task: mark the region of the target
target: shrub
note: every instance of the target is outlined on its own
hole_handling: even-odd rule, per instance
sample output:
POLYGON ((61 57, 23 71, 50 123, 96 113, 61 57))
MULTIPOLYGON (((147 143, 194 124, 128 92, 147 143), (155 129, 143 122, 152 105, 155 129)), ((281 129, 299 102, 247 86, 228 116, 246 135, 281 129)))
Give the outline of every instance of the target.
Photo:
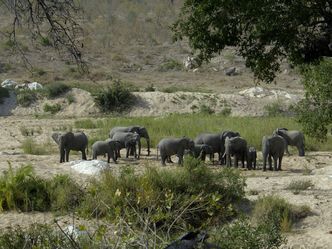
POLYGON ((154 92, 156 90, 153 84, 151 84, 144 89, 146 93, 147 92, 154 92))
POLYGON ((221 248, 234 249, 243 249, 241 248, 252 249, 279 248, 285 240, 281 233, 280 229, 276 229, 274 222, 269 221, 259 224, 256 226, 251 225, 248 219, 242 218, 237 221, 216 230, 213 237, 214 237, 213 241, 221 248))
POLYGON ((108 171, 104 172, 99 181, 95 180, 91 183, 87 190, 86 198, 80 207, 81 214, 92 215, 98 217, 108 217, 110 220, 117 221, 122 218, 136 227, 142 228, 144 225, 139 217, 150 217, 150 224, 160 230, 165 230, 173 232, 186 227, 199 227, 213 224, 217 224, 234 215, 232 205, 243 197, 244 193, 244 179, 240 177, 239 172, 231 169, 226 169, 216 173, 204 165, 201 161, 191 158, 186 158, 184 166, 172 170, 152 168, 148 168, 145 172, 140 175, 136 175, 131 168, 125 167, 118 176, 108 171))
POLYGON ((220 113, 221 115, 226 116, 230 116, 231 115, 232 109, 229 107, 225 107, 220 113))
POLYGON ((22 148, 24 153, 26 154, 39 155, 43 155, 47 154, 47 152, 46 148, 50 148, 48 147, 43 146, 45 145, 40 145, 35 142, 33 138, 26 138, 22 143, 22 148))
POLYGON ((300 191, 305 190, 314 186, 311 180, 293 180, 285 189, 292 190, 294 194, 298 194, 300 191))
POLYGON ((32 91, 27 89, 28 90, 21 90, 17 92, 17 100, 18 104, 24 107, 28 107, 37 100, 37 93, 36 91, 32 91))
POLYGON ((70 94, 69 93, 66 97, 66 99, 69 105, 70 104, 71 104, 75 102, 75 99, 74 95, 70 94))
POLYGON ((40 178, 35 176, 31 165, 22 166, 15 171, 12 168, 10 163, 9 168, 0 178, 0 210, 14 210, 29 211, 33 210, 38 211, 45 211, 49 209, 50 205, 50 201, 45 181, 40 178))
POLYGON ((134 96, 130 91, 130 89, 120 82, 115 82, 112 86, 105 89, 99 92, 95 95, 95 102, 102 112, 121 112, 131 107, 134 102, 134 96))
POLYGON ((253 219, 256 223, 261 224, 265 222, 274 222, 276 228, 283 232, 288 232, 291 230, 292 224, 302 218, 306 217, 310 213, 310 209, 306 206, 302 206, 300 207, 291 205, 288 202, 281 198, 276 196, 267 196, 257 200, 253 212, 253 219))
POLYGON ((43 108, 44 112, 51 112, 49 113, 54 114, 60 111, 61 109, 61 105, 57 103, 53 105, 49 104, 45 103, 47 104, 44 104, 43 108))
POLYGON ((8 97, 10 96, 9 91, 7 88, 4 88, 0 86, 0 104, 3 103, 3 99, 8 97))
POLYGON ((47 97, 50 98, 54 98, 59 96, 67 92, 71 89, 71 87, 63 83, 53 83, 44 87, 44 91, 45 91, 47 97))
POLYGON ((284 109, 283 111, 282 106, 279 102, 275 102, 270 104, 269 104, 265 106, 264 105, 264 110, 267 116, 271 117, 282 116, 284 115, 284 109))
POLYGON ((200 106, 200 112, 204 114, 212 114, 216 112, 210 107, 204 104, 200 106))
POLYGON ((183 69, 183 65, 179 62, 173 59, 165 59, 163 63, 159 66, 158 71, 162 72, 173 71, 179 71, 183 69))
POLYGON ((48 183, 48 187, 50 194, 50 198, 52 202, 51 207, 52 211, 73 211, 80 203, 83 198, 84 194, 80 186, 72 179, 67 175, 57 175, 51 179, 48 183))

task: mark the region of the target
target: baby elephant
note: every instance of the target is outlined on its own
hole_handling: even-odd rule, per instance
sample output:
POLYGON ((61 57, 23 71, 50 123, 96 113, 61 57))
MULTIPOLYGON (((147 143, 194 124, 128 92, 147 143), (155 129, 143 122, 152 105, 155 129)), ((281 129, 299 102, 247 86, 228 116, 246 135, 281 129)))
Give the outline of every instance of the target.
POLYGON ((195 144, 194 149, 192 151, 188 150, 185 151, 185 154, 188 154, 194 156, 192 157, 198 158, 203 161, 205 161, 206 155, 210 155, 213 154, 213 150, 212 147, 206 144, 195 144))
POLYGON ((119 146, 119 142, 114 140, 110 140, 106 141, 96 141, 92 146, 92 151, 93 159, 97 159, 97 156, 107 154, 107 162, 110 163, 110 158, 112 158, 113 162, 116 163, 117 158, 116 153, 117 149, 119 146))
POLYGON ((247 167, 249 170, 252 169, 256 169, 256 165, 257 153, 256 149, 253 147, 248 147, 247 150, 247 167))

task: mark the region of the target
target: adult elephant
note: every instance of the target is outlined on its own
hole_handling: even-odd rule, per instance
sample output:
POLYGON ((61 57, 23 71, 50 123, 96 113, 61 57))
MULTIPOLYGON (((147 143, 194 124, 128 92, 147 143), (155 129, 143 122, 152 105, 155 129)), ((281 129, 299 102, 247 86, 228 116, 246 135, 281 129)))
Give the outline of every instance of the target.
POLYGON ((134 156, 139 159, 141 150, 140 135, 136 133, 132 132, 117 132, 113 135, 112 139, 118 141, 119 143, 119 147, 117 153, 117 157, 120 157, 120 151, 122 148, 126 148, 126 158, 128 158, 131 151, 134 152, 134 156), (138 152, 135 151, 138 149, 138 152))
POLYGON ((234 156, 234 161, 235 167, 238 167, 238 160, 241 160, 242 164, 242 167, 246 167, 244 162, 246 158, 247 150, 247 144, 246 140, 241 137, 226 137, 225 142, 225 151, 224 155, 226 158, 226 163, 227 167, 232 165, 231 160, 231 156, 234 156))
POLYGON ((69 161, 69 156, 70 150, 79 151, 83 152, 82 153, 82 160, 87 160, 86 153, 85 149, 86 151, 88 144, 88 139, 86 135, 82 132, 76 132, 78 133, 69 132, 63 133, 53 132, 51 136, 56 143, 58 144, 60 152, 60 163, 67 162, 69 161))
POLYGON ((109 136, 111 138, 113 138, 114 134, 118 132, 135 132, 140 135, 141 138, 145 138, 147 143, 147 147, 148 157, 150 154, 150 140, 148 132, 146 128, 142 126, 134 125, 136 126, 119 127, 115 127, 111 129, 109 136))
POLYGON ((111 140, 107 140, 109 141, 96 141, 92 146, 92 158, 96 160, 98 155, 103 155, 107 154, 107 162, 110 163, 110 158, 112 158, 113 162, 116 163, 117 157, 116 152, 117 154, 117 150, 119 147, 119 141, 111 140))
POLYGON ((173 155, 177 155, 178 159, 179 157, 178 164, 182 164, 184 152, 186 149, 191 150, 193 150, 195 145, 193 140, 189 138, 185 137, 181 137, 183 138, 165 138, 161 140, 160 141, 157 146, 157 161, 158 159, 158 150, 160 150, 161 161, 162 165, 166 165, 165 161, 173 155))
POLYGON ((263 169, 265 172, 266 168, 266 161, 268 160, 269 165, 269 169, 272 170, 272 157, 274 161, 274 171, 281 170, 281 166, 282 160, 286 146, 286 143, 284 138, 278 135, 274 135, 272 136, 264 136, 262 139, 262 145, 263 165, 263 169))
POLYGON ((213 159, 213 155, 214 153, 218 153, 218 159, 221 165, 222 164, 224 163, 223 157, 225 150, 225 141, 226 137, 230 137, 228 138, 240 136, 241 135, 237 132, 229 131, 225 131, 221 133, 203 133, 198 135, 194 140, 195 144, 204 144, 209 145, 212 149, 212 155, 211 159, 213 159))
POLYGON ((295 146, 296 146, 298 150, 299 156, 305 156, 305 151, 304 147, 305 147, 304 143, 305 139, 303 133, 300 131, 294 130, 290 130, 290 131, 286 128, 277 128, 273 133, 273 134, 278 135, 284 138, 286 142, 286 152, 289 156, 290 154, 288 150, 288 145, 295 146))

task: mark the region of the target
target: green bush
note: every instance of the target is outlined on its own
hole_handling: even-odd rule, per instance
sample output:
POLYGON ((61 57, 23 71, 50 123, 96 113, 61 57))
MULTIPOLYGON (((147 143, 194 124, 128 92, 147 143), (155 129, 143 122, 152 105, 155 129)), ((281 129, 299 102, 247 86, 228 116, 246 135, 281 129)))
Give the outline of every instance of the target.
POLYGON ((49 209, 50 205, 50 200, 49 195, 47 191, 46 182, 34 174, 32 166, 30 165, 23 166, 16 170, 16 171, 12 169, 11 164, 9 164, 9 168, 0 178, 0 211, 7 210, 33 211, 45 211, 49 209))
POLYGON ((214 241, 220 248, 235 249, 264 249, 268 248, 273 249, 279 248, 285 239, 282 235, 281 231, 277 228, 273 222, 269 221, 254 226, 250 223, 248 219, 242 218, 232 223, 221 228, 215 229, 217 231, 214 232, 212 241, 214 241))
POLYGON ((298 194, 301 191, 306 190, 314 186, 311 180, 293 180, 285 189, 292 190, 294 194, 298 194))
POLYGON ((53 105, 49 104, 45 103, 47 104, 44 104, 43 108, 44 112, 51 112, 49 113, 54 114, 60 111, 61 109, 61 105, 57 103, 53 105))
POLYGON ((115 82, 112 86, 105 89, 95 94, 95 99, 94 97, 95 102, 102 112, 121 112, 129 108, 133 105, 134 101, 134 96, 130 91, 129 87, 125 86, 123 83, 119 82, 115 82))
POLYGON ((279 102, 276 102, 269 104, 265 106, 264 107, 265 114, 270 117, 284 116, 285 114, 284 109, 283 111, 282 106, 279 102))
POLYGON ((17 100, 18 104, 24 107, 28 107, 37 100, 38 96, 37 95, 37 91, 32 91, 28 89, 24 90, 17 91, 17 100))
POLYGON ((254 208, 252 218, 253 216, 253 221, 259 224, 267 223, 272 222, 274 223, 276 228, 283 232, 289 232, 291 229, 293 224, 298 221, 298 220, 307 216, 310 214, 310 208, 306 206, 294 206, 290 204, 285 200, 277 196, 271 196, 266 196, 257 200, 254 208))
POLYGON ((0 86, 0 104, 3 103, 3 99, 8 97, 10 96, 9 91, 9 90, 0 86))
POLYGON ((22 148, 24 153, 26 154, 39 155, 43 155, 48 154, 48 152, 46 148, 50 148, 43 145, 37 144, 34 140, 33 138, 29 137, 30 138, 26 138, 22 143, 22 148))
POLYGON ((156 90, 153 84, 151 84, 145 88, 144 91, 147 92, 152 92, 156 91, 156 90))
POLYGON ((200 106, 200 112, 204 114, 212 114, 216 112, 210 107, 204 104, 200 106))
POLYGON ((69 93, 66 97, 66 99, 69 105, 70 104, 71 104, 75 102, 75 99, 74 95, 70 94, 69 93))
POLYGON ((183 65, 179 62, 173 59, 165 59, 160 66, 159 65, 158 71, 162 72, 173 71, 179 71, 183 69, 183 65))
POLYGON ((94 180, 87 189, 87 194, 85 199, 80 206, 80 213, 90 216, 97 217, 106 217, 111 220, 116 221, 123 219, 130 223, 135 227, 142 228, 144 225, 139 217, 149 217, 151 226, 155 226, 160 230, 165 230, 173 232, 189 227, 196 227, 207 226, 213 224, 218 224, 235 214, 232 205, 241 199, 244 195, 244 180, 239 174, 239 172, 231 169, 226 169, 217 173, 206 167, 201 161, 191 158, 186 158, 183 167, 172 169, 147 168, 145 172, 137 176, 131 168, 127 167, 122 170, 119 175, 114 174, 109 171, 105 172, 99 180, 94 180))
POLYGON ((48 185, 48 189, 50 194, 51 204, 51 209, 54 211, 73 211, 79 205, 83 198, 84 194, 81 187, 71 178, 67 175, 57 175, 50 180, 49 179, 48 185))
POLYGON ((44 89, 45 93, 48 98, 54 98, 59 96, 67 92, 71 89, 71 87, 63 83, 53 83, 45 86, 44 89))

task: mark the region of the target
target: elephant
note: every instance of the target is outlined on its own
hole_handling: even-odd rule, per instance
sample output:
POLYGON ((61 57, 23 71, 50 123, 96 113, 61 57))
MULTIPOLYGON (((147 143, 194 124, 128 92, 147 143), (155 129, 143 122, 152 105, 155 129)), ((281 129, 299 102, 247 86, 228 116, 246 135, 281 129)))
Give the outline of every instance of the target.
POLYGON ((272 169, 272 157, 274 161, 274 171, 281 170, 281 166, 282 160, 286 146, 286 142, 284 138, 278 135, 273 135, 271 136, 264 136, 262 139, 262 145, 263 165, 263 169, 265 172, 266 168, 266 161, 268 158, 269 168, 271 171, 272 169))
MULTIPOLYGON (((113 138, 114 134, 118 132, 134 132, 140 135, 141 138, 145 138, 147 143, 147 147, 148 157, 150 154, 150 140, 148 132, 146 128, 142 126, 134 125, 136 126, 120 127, 115 127, 111 129, 109 136, 109 138, 113 138)), ((140 154, 140 151, 139 152, 140 154)))
POLYGON ((246 155, 247 163, 247 167, 249 170, 252 169, 256 169, 256 167, 257 153, 256 148, 255 148, 251 146, 247 148, 247 157, 246 155))
POLYGON ((186 149, 193 150, 195 145, 193 140, 189 138, 185 137, 181 137, 183 138, 165 138, 161 140, 160 141, 157 146, 157 161, 158 159, 158 148, 160 151, 161 161, 162 165, 166 165, 165 162, 167 160, 173 155, 177 155, 179 159, 178 164, 182 164, 184 152, 186 149))
POLYGON ((140 155, 141 147, 140 139, 140 135, 136 133, 130 132, 117 132, 112 136, 113 138, 111 139, 118 141, 119 143, 119 147, 117 151, 117 157, 120 157, 120 151, 122 148, 126 148, 126 158, 128 158, 130 153, 130 152, 134 152, 134 157, 138 159, 139 159, 140 155), (138 154, 136 151, 136 145, 138 148, 138 154))
POLYGON ((116 163, 117 158, 116 154, 119 147, 119 141, 111 140, 107 140, 109 141, 96 141, 92 146, 92 158, 96 160, 98 155, 103 155, 107 154, 107 162, 110 163, 110 158, 112 158, 113 162, 116 163))
POLYGON ((60 163, 62 163, 66 161, 68 162, 69 160, 69 156, 70 150, 79 151, 83 152, 82 153, 82 160, 87 160, 86 153, 85 149, 86 151, 88 144, 88 139, 86 135, 82 132, 79 132, 75 133, 71 132, 62 133, 54 132, 51 136, 54 141, 58 144, 60 152, 60 163))
POLYGON ((290 155, 289 151, 288 150, 288 145, 295 146, 297 147, 299 154, 300 157, 305 156, 305 148, 304 150, 305 144, 304 146, 305 139, 303 133, 300 131, 294 130, 290 130, 290 131, 286 128, 277 128, 273 133, 274 135, 278 135, 284 138, 286 142, 286 149, 285 149, 287 154, 290 155))
POLYGON ((231 160, 231 156, 234 156, 234 161, 235 167, 238 167, 238 160, 240 159, 242 162, 242 167, 245 167, 245 161, 247 153, 247 144, 246 140, 241 137, 226 137, 225 142, 225 151, 224 155, 226 158, 226 166, 230 166, 232 165, 231 160))
POLYGON ((203 161, 205 161, 206 155, 210 155, 214 152, 211 151, 213 151, 211 146, 204 144, 195 144, 194 149, 192 150, 185 150, 185 154, 191 155, 192 156, 196 158, 198 158, 203 161))
POLYGON ((222 164, 224 163, 223 156, 225 149, 225 145, 224 147, 226 137, 236 137, 241 135, 237 132, 229 131, 223 131, 225 132, 214 134, 216 133, 203 133, 198 135, 194 140, 195 144, 205 144, 211 146, 212 150, 212 155, 210 158, 212 161, 214 153, 218 153, 219 158, 218 159, 221 165, 222 164))

